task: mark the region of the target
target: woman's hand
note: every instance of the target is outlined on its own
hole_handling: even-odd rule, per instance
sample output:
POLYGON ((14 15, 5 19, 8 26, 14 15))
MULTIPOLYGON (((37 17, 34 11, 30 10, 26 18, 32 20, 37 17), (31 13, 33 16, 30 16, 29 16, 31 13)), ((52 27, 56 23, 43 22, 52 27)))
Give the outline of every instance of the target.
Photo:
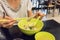
POLYGON ((7 28, 11 28, 15 22, 16 21, 12 18, 8 16, 5 16, 5 18, 7 21, 1 23, 2 27, 7 28))
POLYGON ((31 17, 29 19, 33 17, 36 18, 37 18, 39 15, 41 20, 42 18, 46 15, 41 12, 38 11, 38 9, 34 15, 32 12, 32 10, 28 10, 28 17, 31 17))
POLYGON ((40 12, 36 12, 34 18, 38 18, 36 17, 40 16, 40 20, 41 19, 46 15, 40 12))

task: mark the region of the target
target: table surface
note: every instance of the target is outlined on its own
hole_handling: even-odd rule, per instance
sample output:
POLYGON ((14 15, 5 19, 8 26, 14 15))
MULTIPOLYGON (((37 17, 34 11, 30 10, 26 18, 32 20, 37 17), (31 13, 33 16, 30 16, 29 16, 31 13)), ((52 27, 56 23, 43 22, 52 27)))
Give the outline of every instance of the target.
MULTIPOLYGON (((43 29, 41 31, 46 31, 52 33, 55 36, 56 40, 60 40, 60 24, 53 20, 47 20, 47 21, 44 21, 44 26, 43 29)), ((22 32, 20 34, 13 34, 12 36, 14 36, 15 38, 21 38, 19 40, 36 40, 34 39, 34 35, 31 36, 28 36, 24 34, 22 32), (16 35, 16 37, 14 35, 16 35), (17 37, 18 36, 18 37, 17 37)), ((8 33, 7 34, 8 34, 8 33)), ((8 38, 9 38, 9 37, 8 38)))

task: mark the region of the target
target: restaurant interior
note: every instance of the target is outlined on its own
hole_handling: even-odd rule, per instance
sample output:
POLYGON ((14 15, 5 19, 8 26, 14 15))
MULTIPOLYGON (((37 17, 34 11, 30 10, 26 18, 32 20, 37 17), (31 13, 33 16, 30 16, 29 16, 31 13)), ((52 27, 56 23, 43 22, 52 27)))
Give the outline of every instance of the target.
MULTIPOLYGON (((42 20, 44 21, 41 21, 45 24, 44 25, 41 31, 40 32, 42 31, 45 32, 43 31, 48 32, 54 35, 55 39, 56 40, 60 40, 60 3, 59 5, 60 1, 60 0, 56 1, 58 0, 31 0, 33 8, 32 6, 32 10, 34 14, 35 13, 38 11, 44 13, 42 14, 46 14, 45 15, 42 20), (57 4, 57 2, 58 2, 58 3, 57 4)), ((10 33, 12 35, 9 35, 9 32, 6 31, 8 30, 4 30, 2 31, 5 36, 4 35, 3 37, 1 32, 0 35, 1 37, 0 38, 2 38, 4 39, 0 39, 0 40, 35 40, 35 34, 31 36, 26 35, 20 31, 19 27, 18 30, 15 28, 15 31, 12 33, 10 33), (16 33, 14 33, 16 31, 18 32, 16 33), (18 33, 19 31, 21 33, 18 33), (6 38, 7 39, 5 39, 5 38, 6 38), (12 39, 13 38, 15 39, 12 39)), ((40 38, 39 40, 41 40, 40 38)), ((15 26, 14 25, 14 27, 15 27, 15 26)), ((0 29, 0 31, 1 31, 1 30, 0 29)), ((11 29, 11 31, 12 31, 12 30, 11 29)), ((43 37, 43 39, 44 39, 44 38, 43 37)))
MULTIPOLYGON (((49 19, 55 18, 55 20, 58 18, 57 22, 58 20, 59 22, 60 12, 60 6, 58 2, 57 4, 57 0, 30 0, 32 1, 33 9, 32 7, 33 12, 36 12, 36 10, 40 11, 45 14, 46 14, 45 18, 48 20, 49 19)), ((59 0, 58 1, 60 2, 59 0)))

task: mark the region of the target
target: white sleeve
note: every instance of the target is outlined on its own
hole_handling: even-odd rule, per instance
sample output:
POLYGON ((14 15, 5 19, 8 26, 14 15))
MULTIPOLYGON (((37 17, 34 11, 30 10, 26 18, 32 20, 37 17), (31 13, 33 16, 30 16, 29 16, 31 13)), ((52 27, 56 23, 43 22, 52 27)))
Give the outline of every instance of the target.
POLYGON ((3 13, 4 11, 0 3, 0 16, 3 16, 3 13))
POLYGON ((28 0, 28 10, 31 10, 32 8, 32 4, 31 0, 28 0))

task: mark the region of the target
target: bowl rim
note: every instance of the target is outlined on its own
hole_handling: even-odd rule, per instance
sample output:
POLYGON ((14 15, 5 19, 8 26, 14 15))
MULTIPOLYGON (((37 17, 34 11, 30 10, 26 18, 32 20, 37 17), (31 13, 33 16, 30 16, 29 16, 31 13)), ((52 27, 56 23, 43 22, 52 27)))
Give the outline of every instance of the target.
MULTIPOLYGON (((27 30, 20 27, 19 27, 19 23, 21 22, 19 20, 18 27, 19 27, 19 29, 26 30, 26 31, 35 31, 38 30, 37 28, 36 30, 27 30)), ((41 22, 42 26, 41 26, 41 30, 43 28, 44 24, 42 20, 39 20, 41 22)), ((39 30, 40 30, 40 29, 39 30)))
POLYGON ((56 40, 54 35, 51 33, 46 31, 43 31, 36 33, 34 37, 35 37, 36 40, 36 36, 40 33, 47 33, 45 34, 50 35, 53 36, 51 37, 55 39, 53 40, 56 40))

